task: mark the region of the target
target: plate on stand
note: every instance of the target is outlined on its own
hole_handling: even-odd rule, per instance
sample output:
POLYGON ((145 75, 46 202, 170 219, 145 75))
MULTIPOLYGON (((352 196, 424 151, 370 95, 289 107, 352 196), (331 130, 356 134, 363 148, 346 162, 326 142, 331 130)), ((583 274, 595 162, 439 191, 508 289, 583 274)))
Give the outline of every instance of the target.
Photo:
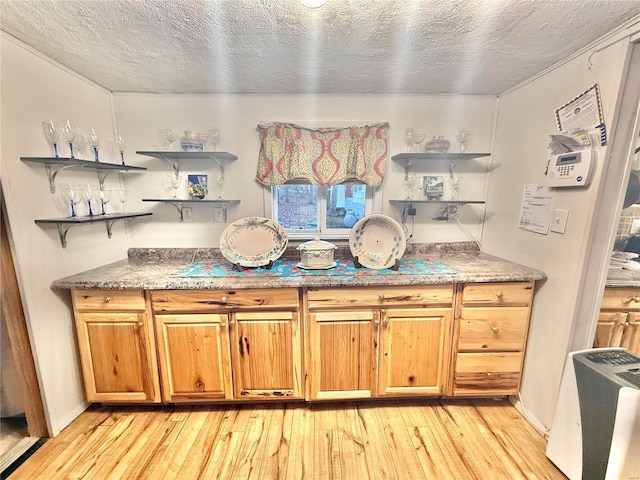
POLYGON ((349 246, 352 254, 362 266, 372 269, 384 269, 393 267, 404 254, 406 246, 406 237, 400 224, 390 217, 382 214, 371 214, 360 219, 352 228, 349 238, 349 246))
POLYGON ((282 226, 270 219, 262 217, 246 217, 235 221, 228 225, 222 233, 219 240, 221 253, 226 259, 235 264, 244 267, 257 267, 266 265, 282 256, 288 243, 288 236, 282 226))

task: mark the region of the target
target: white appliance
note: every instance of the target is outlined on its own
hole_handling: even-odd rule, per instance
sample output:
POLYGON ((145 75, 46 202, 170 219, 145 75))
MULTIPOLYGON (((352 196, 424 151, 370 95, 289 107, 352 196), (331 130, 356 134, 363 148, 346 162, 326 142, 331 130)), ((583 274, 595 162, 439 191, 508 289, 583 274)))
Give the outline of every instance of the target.
POLYGON ((599 348, 569 353, 565 366, 555 413, 545 454, 570 480, 625 480, 640 479, 640 358, 622 348, 599 348))

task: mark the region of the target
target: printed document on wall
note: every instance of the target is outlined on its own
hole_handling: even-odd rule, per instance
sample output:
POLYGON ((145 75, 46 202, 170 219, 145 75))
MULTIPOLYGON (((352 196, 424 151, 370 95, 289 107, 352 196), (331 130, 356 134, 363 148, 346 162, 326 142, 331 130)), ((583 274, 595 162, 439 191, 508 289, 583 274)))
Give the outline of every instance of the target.
POLYGON ((541 234, 548 234, 552 211, 553 190, 545 185, 529 184, 524 184, 519 221, 519 228, 541 234))

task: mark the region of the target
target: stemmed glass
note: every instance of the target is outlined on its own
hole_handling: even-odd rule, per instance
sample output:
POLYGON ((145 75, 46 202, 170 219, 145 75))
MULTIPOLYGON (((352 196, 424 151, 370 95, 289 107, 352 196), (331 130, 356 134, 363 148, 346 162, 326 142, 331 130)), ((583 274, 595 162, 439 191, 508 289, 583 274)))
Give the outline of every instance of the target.
POLYGON ((122 205, 122 212, 125 213, 125 204, 128 199, 128 190, 119 190, 118 193, 118 200, 122 205))
POLYGON ((63 131, 65 138, 69 145, 70 153, 70 158, 75 158, 73 148, 73 141, 75 140, 76 134, 75 128, 71 120, 66 120, 63 127, 63 131))
POLYGON ((413 193, 417 184, 417 180, 415 176, 416 175, 407 175, 404 180, 403 185, 407 193, 407 200, 412 200, 413 198, 413 193))
POLYGON ((451 200, 459 200, 460 193, 462 189, 463 177, 459 175, 451 174, 449 178, 449 182, 451 187, 451 200))
POLYGON ((78 158, 82 156, 85 150, 88 145, 87 139, 84 135, 80 134, 77 134, 75 140, 75 153, 78 158))
POLYGON ((419 133, 414 131, 413 134, 414 152, 420 152, 420 146, 421 144, 424 140, 427 134, 423 133, 419 133))
POLYGON ((178 136, 179 135, 170 128, 169 128, 164 131, 164 136, 167 142, 169 142, 169 151, 173 151, 173 143, 177 140, 178 136))
POLYGON ((218 145, 220 141, 220 133, 218 129, 212 129, 208 131, 208 143, 212 144, 213 150, 214 151, 218 151, 218 145))
POLYGON ((97 163, 99 160, 98 148, 99 144, 99 133, 97 128, 92 127, 89 132, 89 135, 90 143, 93 148, 94 155, 94 159, 97 163))
POLYGON ((177 199, 177 191, 181 184, 182 178, 181 176, 176 173, 172 173, 174 174, 169 174, 168 179, 169 186, 173 189, 173 199, 177 199))
POLYGON ((455 137, 459 145, 460 152, 463 153, 467 152, 468 148, 469 148, 468 144, 470 143, 472 134, 469 130, 461 129, 455 137))
POLYGON ((70 185, 62 191, 66 200, 69 201, 71 208, 71 217, 78 217, 76 212, 75 207, 81 200, 80 190, 74 188, 70 185))
POLYGON ((101 215, 105 215, 106 213, 105 207, 109 202, 111 199, 111 195, 112 191, 110 190, 105 190, 101 189, 99 190, 98 191, 98 195, 100 200, 101 210, 101 215))
POLYGON ((203 187, 204 191, 204 198, 207 198, 208 194, 208 177, 205 175, 201 175, 203 176, 198 175, 197 178, 198 183, 203 187))
POLYGON ((215 180, 216 190, 216 195, 218 199, 222 199, 222 191, 224 186, 225 178, 224 174, 221 170, 216 176, 215 180))
POLYGON ((122 165, 125 165, 124 156, 125 145, 125 141, 122 135, 118 134, 116 138, 116 143, 118 147, 120 153, 121 161, 122 165))
POLYGON ((54 121, 48 121, 46 122, 42 122, 43 127, 46 138, 53 147, 54 157, 58 158, 59 156, 57 149, 57 145, 59 134, 57 127, 54 121))
POLYGON ((93 189, 91 185, 89 184, 88 183, 82 191, 83 198, 87 201, 88 207, 88 212, 89 216, 93 216, 93 210, 92 212, 91 202, 93 198, 93 189))
POLYGON ((407 151, 408 153, 412 152, 413 148, 414 142, 415 129, 411 126, 406 132, 405 136, 407 144, 407 151))

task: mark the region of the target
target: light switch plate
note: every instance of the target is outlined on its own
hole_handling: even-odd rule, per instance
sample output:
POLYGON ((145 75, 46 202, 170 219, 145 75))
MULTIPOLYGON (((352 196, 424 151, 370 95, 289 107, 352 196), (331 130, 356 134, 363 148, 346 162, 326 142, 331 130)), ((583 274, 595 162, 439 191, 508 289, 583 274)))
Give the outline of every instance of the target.
POLYGON ((550 230, 553 232, 560 233, 564 234, 565 233, 569 210, 555 209, 553 213, 550 230))

